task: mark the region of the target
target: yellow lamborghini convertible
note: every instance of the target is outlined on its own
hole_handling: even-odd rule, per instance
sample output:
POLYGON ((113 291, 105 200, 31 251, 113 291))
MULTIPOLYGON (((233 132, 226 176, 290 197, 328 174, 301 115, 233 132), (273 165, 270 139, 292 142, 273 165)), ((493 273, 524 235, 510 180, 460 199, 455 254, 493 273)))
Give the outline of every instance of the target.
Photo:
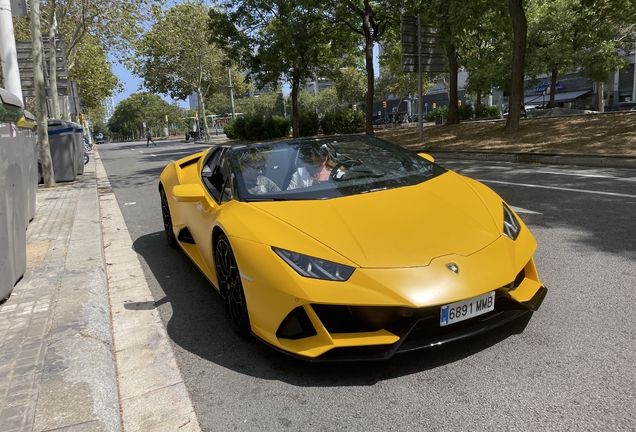
POLYGON ((372 136, 360 135, 304 139, 261 144, 217 146, 169 164, 160 176, 159 191, 167 243, 182 248, 226 301, 229 324, 237 333, 252 334, 277 349, 308 360, 386 359, 399 352, 433 346, 482 333, 538 309, 548 291, 539 279, 533 258, 537 243, 517 214, 494 192, 482 184, 436 165, 430 155, 416 154, 372 136))

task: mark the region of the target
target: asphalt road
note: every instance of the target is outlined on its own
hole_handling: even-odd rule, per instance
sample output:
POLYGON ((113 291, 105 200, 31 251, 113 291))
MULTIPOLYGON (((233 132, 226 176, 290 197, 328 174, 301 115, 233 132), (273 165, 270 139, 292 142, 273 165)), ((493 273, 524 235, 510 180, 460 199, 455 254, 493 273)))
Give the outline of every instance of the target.
POLYGON ((221 301, 214 290, 184 254, 167 246, 161 221, 157 179, 166 163, 205 147, 179 142, 160 142, 157 148, 146 148, 144 143, 101 145, 99 151, 169 335, 203 431, 272 431, 276 430, 331 431, 427 431, 438 430, 555 431, 636 430, 636 218, 636 171, 461 161, 437 161, 444 166, 487 183, 515 208, 540 243, 535 256, 539 274, 550 291, 540 310, 527 322, 520 322, 467 341, 394 357, 391 361, 341 364, 311 364, 282 355, 252 338, 238 338, 227 326, 221 301))

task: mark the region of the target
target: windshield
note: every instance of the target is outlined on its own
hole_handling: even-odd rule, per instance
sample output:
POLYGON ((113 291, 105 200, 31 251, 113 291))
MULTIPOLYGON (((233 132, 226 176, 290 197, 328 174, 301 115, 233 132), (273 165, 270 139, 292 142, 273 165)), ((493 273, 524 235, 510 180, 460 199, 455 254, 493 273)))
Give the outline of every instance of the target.
POLYGON ((232 149, 231 154, 232 162, 238 185, 240 198, 246 201, 285 200, 303 200, 322 199, 353 195, 419 184, 445 172, 445 169, 407 150, 378 138, 364 135, 353 136, 318 138, 255 145, 232 149))

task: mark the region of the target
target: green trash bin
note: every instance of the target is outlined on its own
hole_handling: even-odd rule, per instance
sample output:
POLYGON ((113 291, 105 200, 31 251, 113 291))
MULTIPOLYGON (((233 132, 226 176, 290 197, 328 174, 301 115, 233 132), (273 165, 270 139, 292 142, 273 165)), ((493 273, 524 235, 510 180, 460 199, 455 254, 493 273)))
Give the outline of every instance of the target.
POLYGON ((17 124, 24 114, 21 101, 18 97, 0 88, 0 246, 0 301, 8 297, 17 281, 23 276, 26 269, 27 197, 23 167, 25 150, 21 144, 19 128, 17 124))
POLYGON ((84 129, 81 124, 77 123, 72 123, 74 136, 75 150, 75 159, 76 175, 83 175, 84 171, 84 134, 83 136, 84 129))

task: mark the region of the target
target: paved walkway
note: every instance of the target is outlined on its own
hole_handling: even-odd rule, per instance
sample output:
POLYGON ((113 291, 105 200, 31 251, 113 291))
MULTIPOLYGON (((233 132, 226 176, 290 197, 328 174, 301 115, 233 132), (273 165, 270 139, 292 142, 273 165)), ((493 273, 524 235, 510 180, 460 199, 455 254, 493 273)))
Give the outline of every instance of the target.
POLYGON ((36 216, 27 229, 27 271, 16 285, 10 298, 0 305, 0 430, 4 432, 23 431, 198 431, 199 427, 164 328, 157 314, 126 227, 98 156, 93 154, 83 176, 72 183, 60 183, 53 189, 38 189, 36 216), (141 308, 137 300, 145 300, 141 308))

